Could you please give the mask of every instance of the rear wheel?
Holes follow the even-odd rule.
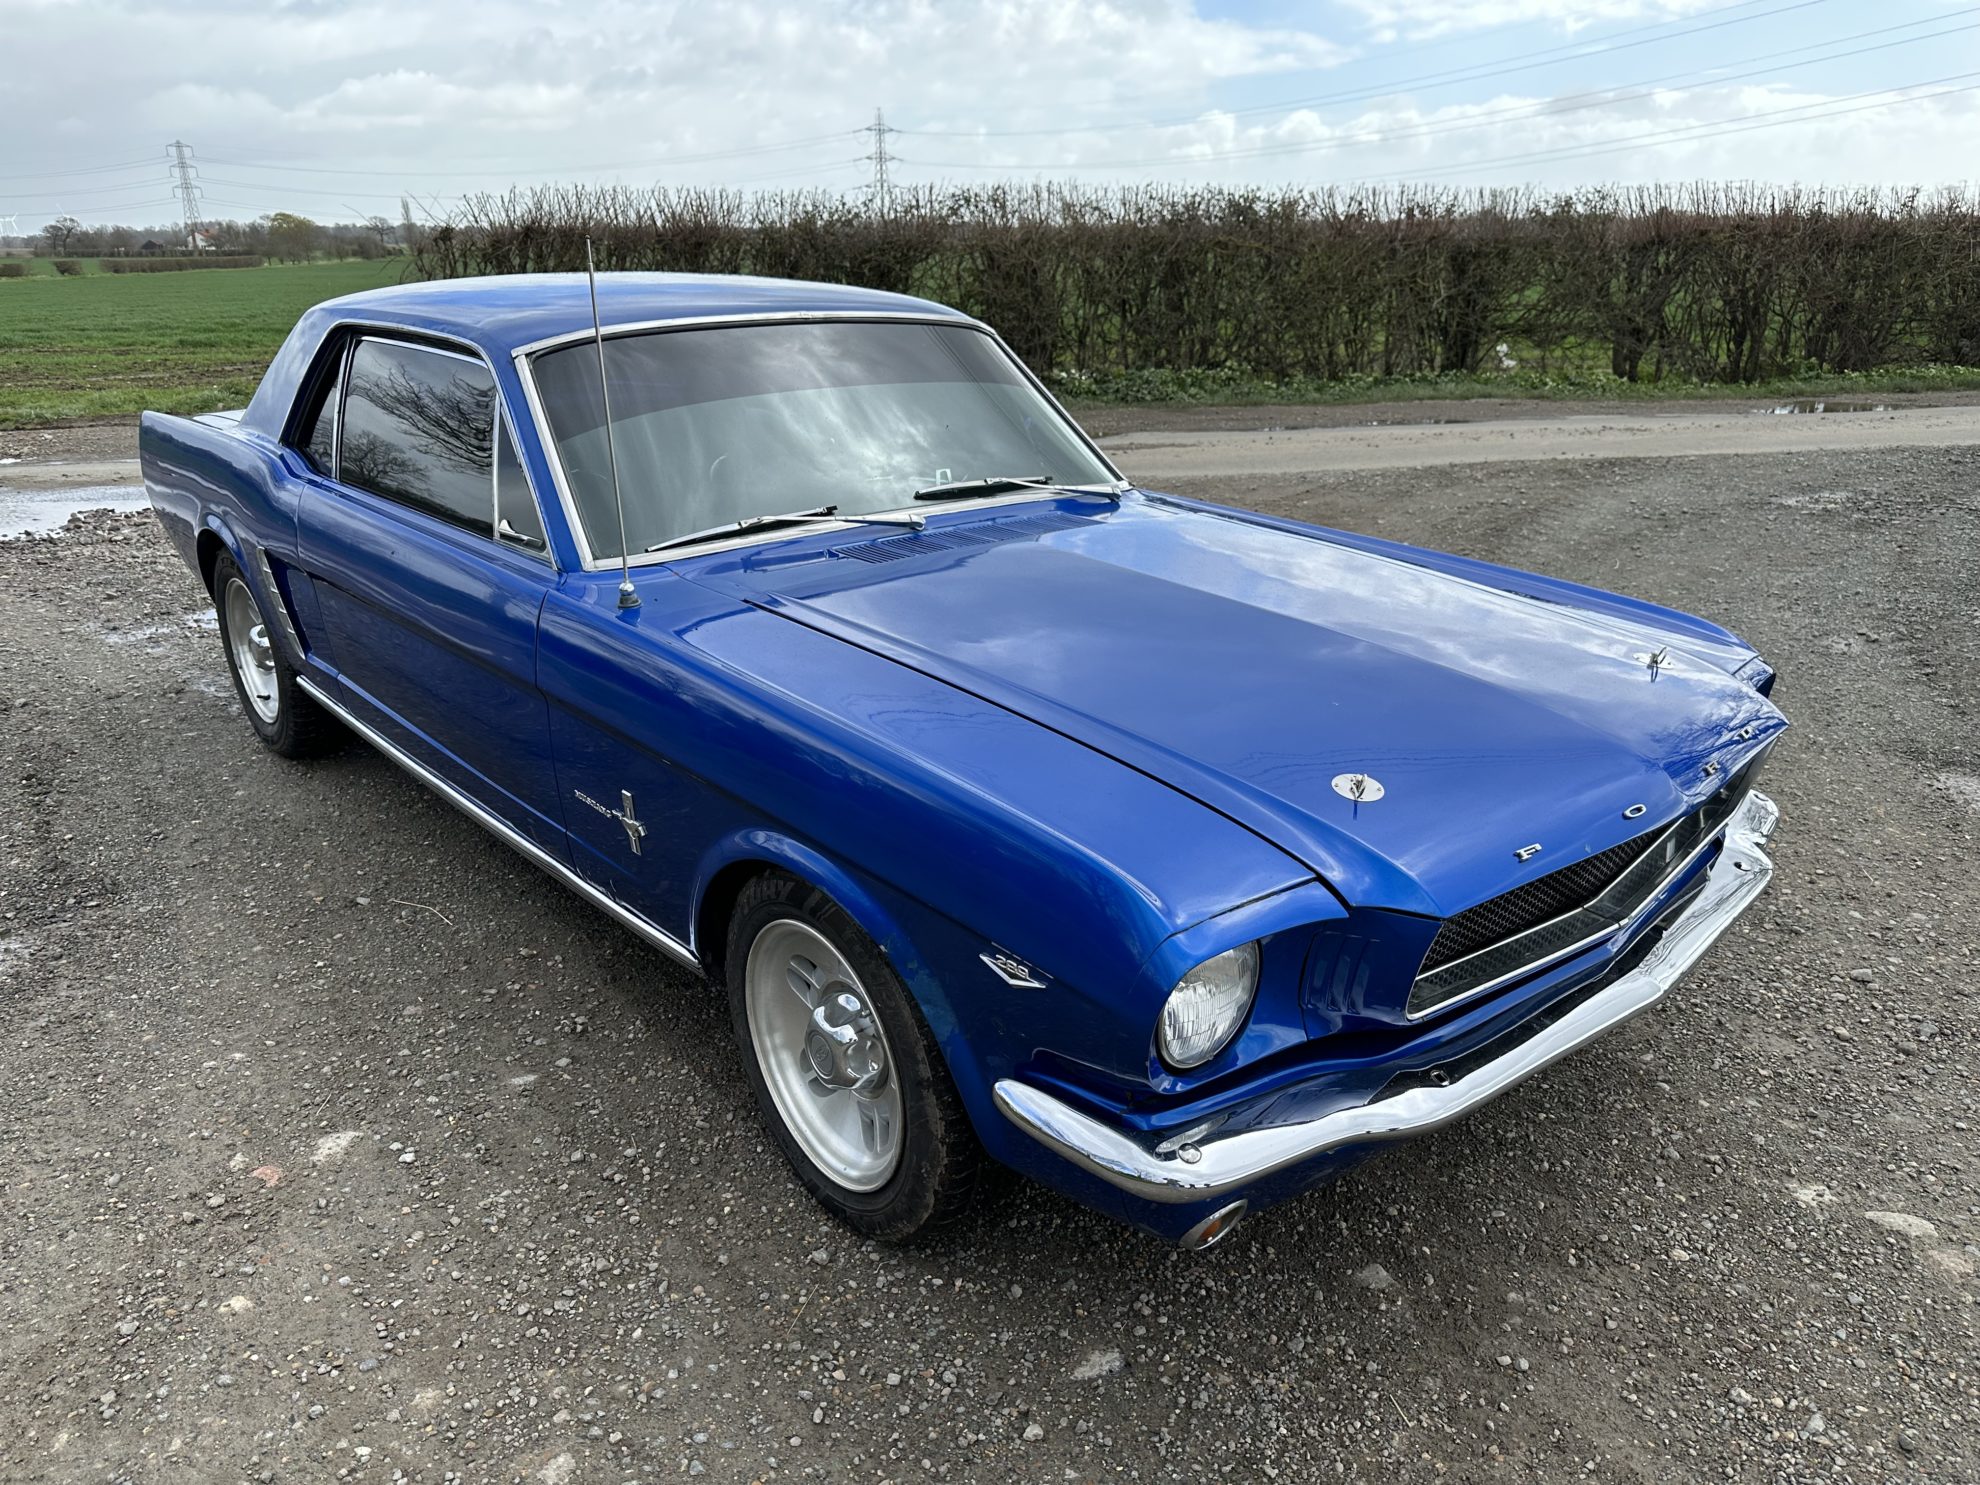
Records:
[[[785,874],[761,876],[742,891],[730,922],[727,963],[732,1012],[746,1066],[764,1118],[802,1182],[822,1204],[855,1229],[871,1237],[900,1241],[959,1216],[972,1196],[981,1155],[959,1097],[919,1010],[870,937],[825,893]]]
[[[259,739],[274,752],[293,759],[325,752],[344,739],[341,728],[334,718],[298,685],[295,672],[276,646],[260,604],[231,555],[222,552],[213,571],[213,593],[222,644],[239,701]]]

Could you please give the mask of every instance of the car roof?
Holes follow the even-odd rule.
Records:
[[[344,296],[319,304],[313,314],[326,320],[382,322],[473,342],[492,357],[503,357],[526,345],[591,327],[591,302],[584,273],[468,277],[405,283]],[[960,312],[928,300],[854,286],[743,276],[658,273],[599,273],[597,282],[599,316],[605,327],[646,322],[749,315],[804,314],[918,314],[968,321]]]

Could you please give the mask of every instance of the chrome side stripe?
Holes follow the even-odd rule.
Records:
[[[448,781],[440,777],[355,716],[307,676],[297,676],[299,686],[381,754],[573,892],[685,966],[698,972],[703,968],[693,950],[656,925],[611,898]]]

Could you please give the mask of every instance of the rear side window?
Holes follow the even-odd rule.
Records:
[[[491,530],[494,388],[489,370],[478,360],[421,346],[367,339],[358,342],[350,356],[339,441],[338,479],[486,535]]]
[[[312,406],[299,428],[296,445],[316,471],[326,476],[335,477],[336,420],[342,369],[340,354],[338,363],[322,380],[315,392]]]

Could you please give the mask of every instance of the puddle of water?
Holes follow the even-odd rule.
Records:
[[[105,631],[104,642],[114,646],[138,645],[155,653],[174,642],[216,633],[218,629],[217,613],[211,607],[170,620]]]
[[[1782,415],[1882,412],[1890,410],[1890,405],[1856,401],[1837,401],[1825,400],[1800,400],[1779,404],[1767,409],[1756,409],[1763,415],[1777,416]]]
[[[1836,511],[1844,508],[1854,500],[1853,492],[1839,490],[1820,490],[1785,494],[1774,497],[1772,503],[1792,509],[1811,511]]]
[[[116,485],[112,486],[89,486],[57,490],[0,490],[0,541],[42,531],[59,530],[73,514],[81,511],[106,508],[122,512],[144,510],[149,502],[141,485]]]
[[[11,936],[0,939],[0,975],[7,975],[20,963],[26,960],[34,949],[33,940],[26,936]]]

